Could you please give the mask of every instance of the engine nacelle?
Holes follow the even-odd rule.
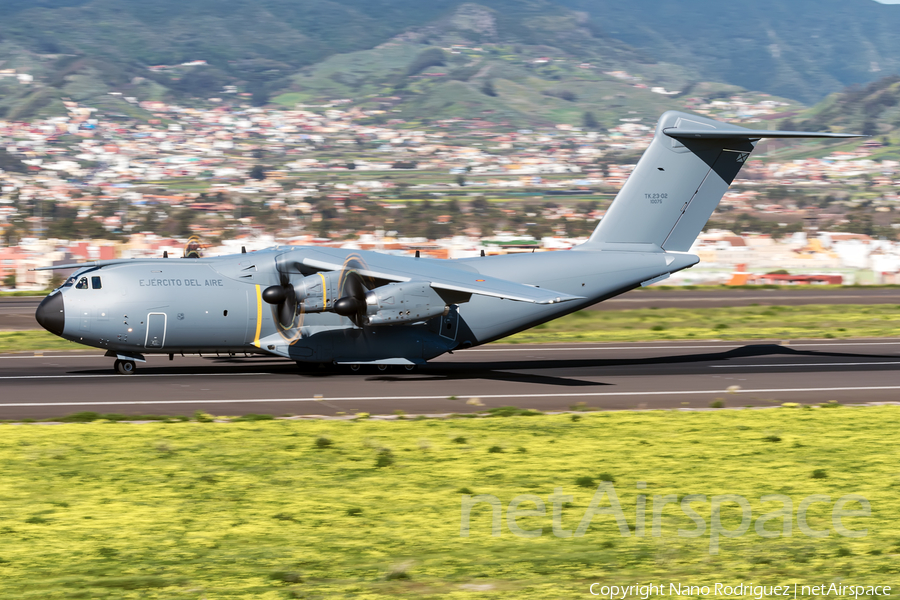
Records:
[[[293,285],[297,299],[302,303],[303,311],[307,313],[314,313],[328,311],[340,297],[341,271],[329,271],[305,277]]]
[[[366,324],[371,326],[386,325],[396,325],[426,320],[435,316],[445,314],[449,311],[449,307],[442,297],[426,282],[407,282],[405,283],[392,283],[369,291],[366,295],[367,310],[366,319]]]

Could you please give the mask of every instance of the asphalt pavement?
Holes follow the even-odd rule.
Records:
[[[706,409],[717,399],[729,407],[778,406],[785,402],[820,403],[834,400],[843,403],[890,402],[900,400],[900,339],[746,342],[659,342],[624,344],[494,345],[461,351],[440,358],[410,373],[402,369],[351,373],[347,370],[298,369],[294,363],[266,358],[176,356],[174,362],[163,356],[150,356],[133,376],[115,375],[111,360],[99,352],[2,355],[0,361],[0,419],[52,418],[80,411],[139,414],[190,414],[199,409],[214,414],[331,415],[356,413],[391,414],[398,410],[410,414],[464,413],[511,405],[542,410],[567,410],[578,405],[603,409]]]

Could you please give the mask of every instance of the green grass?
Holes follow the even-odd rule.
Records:
[[[314,598],[361,597],[586,598],[589,583],[678,581],[695,585],[744,581],[756,584],[819,583],[816,574],[854,584],[892,584],[899,573],[900,525],[896,517],[900,447],[894,441],[899,407],[799,409],[582,413],[577,421],[565,415],[446,420],[266,421],[223,423],[0,425],[0,578],[0,598]],[[830,505],[816,504],[809,514],[809,527],[832,530],[825,538],[807,537],[795,525],[793,537],[762,538],[753,529],[739,538],[721,538],[719,554],[709,554],[709,537],[679,538],[676,530],[696,528],[676,504],[662,511],[662,536],[650,536],[653,495],[738,494],[749,499],[754,519],[782,506],[759,501],[766,494],[789,495],[795,511],[803,498],[815,493],[837,498],[853,492],[871,502],[871,517],[844,519],[849,529],[869,529],[866,537],[849,539],[833,532]],[[601,480],[613,480],[627,523],[634,527],[638,482],[647,482],[647,533],[622,537],[610,516],[597,515],[583,537],[558,538],[552,534],[552,492],[563,487],[562,529],[575,530]],[[500,537],[492,537],[488,504],[472,509],[470,537],[460,537],[462,494],[491,494],[506,505],[519,494],[535,494],[547,502],[547,515],[519,518],[520,528],[543,530],[542,536],[528,539],[511,535],[504,517]],[[701,502],[693,507],[709,524],[710,504]],[[737,517],[723,508],[723,523],[734,530]],[[783,521],[775,518],[766,529],[779,531]]]
[[[664,308],[611,311],[581,311],[503,339],[503,343],[536,343],[717,339],[841,338],[864,337],[890,337],[900,335],[900,305],[804,305],[800,306],[763,306],[687,309]]]
[[[298,104],[309,100],[309,96],[305,94],[293,92],[295,93],[287,93],[281,94],[271,100],[272,102],[283,106],[292,109]]]
[[[65,340],[45,330],[26,330],[22,331],[0,331],[0,353],[9,352],[17,352],[41,350],[83,350],[89,347]]]
[[[52,290],[38,291],[26,291],[21,290],[17,291],[0,291],[0,297],[42,297],[49,293]]]

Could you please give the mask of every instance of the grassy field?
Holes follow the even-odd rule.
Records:
[[[0,353],[17,352],[41,350],[83,350],[89,347],[65,340],[45,330],[26,330],[24,331],[0,331]]]
[[[900,305],[804,305],[800,306],[758,306],[691,309],[659,308],[612,311],[581,311],[512,336],[502,341],[509,343],[636,341],[691,339],[766,339],[884,337],[900,335]]]
[[[0,425],[0,578],[0,598],[252,598],[257,599],[362,597],[587,598],[589,584],[669,583],[844,584],[890,585],[898,580],[900,456],[894,428],[900,419],[900,407],[590,413],[441,420],[265,421],[222,423]],[[698,527],[674,504],[660,512],[660,537],[650,535],[653,495],[740,494],[749,500],[755,523],[744,536],[720,539],[718,555],[710,553],[710,527],[698,538],[681,537],[676,531]],[[491,537],[491,507],[484,502],[472,508],[469,538],[459,535],[464,494],[488,494],[500,499],[504,513],[515,496],[532,493],[547,503],[547,515],[518,518],[517,526],[542,534],[528,539],[511,534],[505,513],[499,537]],[[553,534],[554,488],[562,488],[560,528],[576,532],[600,480],[612,480],[630,534],[624,538],[610,515],[595,515],[584,536],[558,537]],[[793,536],[762,537],[755,519],[783,505],[760,500],[766,494],[784,494],[793,500]],[[843,519],[848,530],[868,529],[865,538],[842,537],[832,525],[831,507],[838,498],[850,493],[863,495],[871,504],[871,515]],[[800,502],[811,494],[829,495],[831,504],[815,503],[807,514],[810,528],[830,532],[820,539],[803,534],[795,521]],[[640,536],[636,521],[637,493],[647,494],[646,531]],[[722,524],[733,531],[741,521],[733,507],[721,506]],[[710,502],[693,504],[700,519],[711,525]],[[782,532],[783,519],[769,521],[764,531]]]
[[[900,305],[805,305],[801,306],[763,306],[692,309],[641,309],[614,311],[581,311],[501,340],[505,343],[601,342],[693,339],[766,339],[886,337],[900,335]],[[0,332],[0,352],[41,350],[80,349],[85,348],[42,330]]]

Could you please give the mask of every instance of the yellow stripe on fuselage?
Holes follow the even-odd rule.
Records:
[[[324,276],[321,272],[317,274],[319,274],[322,281],[323,289],[323,309],[327,308],[327,288],[326,281]]]
[[[256,284],[257,314],[255,337],[253,343],[255,347],[260,347],[259,339],[260,339],[262,316],[262,309],[261,286]]]

